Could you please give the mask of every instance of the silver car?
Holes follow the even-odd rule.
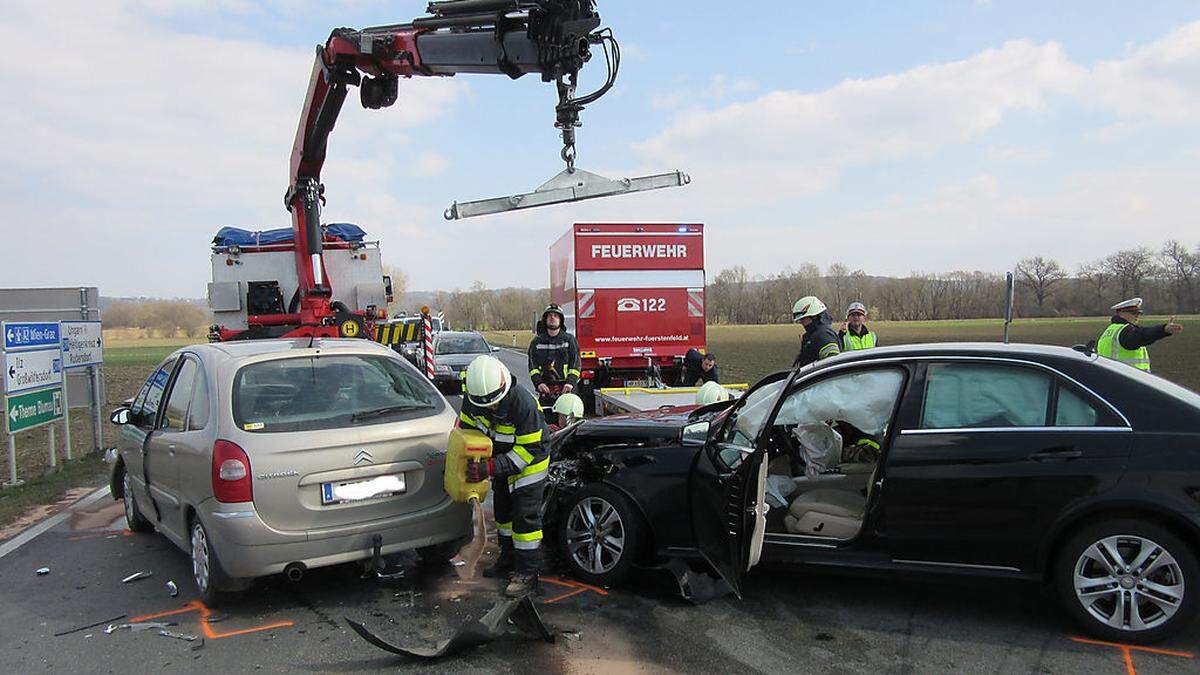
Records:
[[[381,555],[415,548],[424,557],[450,558],[471,531],[471,511],[466,505],[453,503],[444,490],[442,478],[449,433],[458,416],[428,380],[394,351],[367,340],[304,339],[248,341],[190,346],[173,353],[154,370],[130,405],[113,412],[111,421],[120,426],[117,459],[112,468],[111,493],[123,501],[130,531],[158,531],[191,555],[196,585],[204,602],[216,602],[224,592],[244,589],[253,578],[280,573],[297,580],[307,569],[373,558],[377,542]]]

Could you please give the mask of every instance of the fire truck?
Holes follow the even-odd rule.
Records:
[[[703,224],[695,223],[575,223],[550,249],[550,277],[551,301],[563,308],[569,330],[575,334],[580,345],[584,391],[616,386],[652,386],[677,384],[682,374],[683,356],[691,349],[706,350]]]

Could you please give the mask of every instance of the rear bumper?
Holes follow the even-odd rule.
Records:
[[[268,527],[249,504],[223,504],[208,499],[198,510],[223,569],[231,577],[250,578],[280,573],[289,563],[298,562],[310,569],[367,559],[373,554],[372,538],[381,535],[384,555],[456,540],[472,534],[472,511],[469,505],[454,503],[448,496],[444,501],[426,510],[392,518],[325,530],[305,532],[283,532]]]

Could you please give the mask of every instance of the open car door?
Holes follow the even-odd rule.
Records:
[[[730,413],[731,417],[725,425],[729,433],[710,438],[699,448],[689,478],[689,501],[694,535],[701,554],[718,572],[740,598],[742,576],[760,560],[765,535],[767,506],[765,499],[767,465],[765,445],[756,442],[762,422],[774,406],[785,380],[771,378],[749,392]]]

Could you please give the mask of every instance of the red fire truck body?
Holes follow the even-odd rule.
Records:
[[[663,382],[674,385],[678,381],[684,356],[690,348],[706,350],[703,224],[629,223],[577,223],[550,248],[551,299],[565,311],[568,329],[577,336],[582,358],[582,381],[593,388],[612,386],[643,386],[651,383],[659,373]]]

